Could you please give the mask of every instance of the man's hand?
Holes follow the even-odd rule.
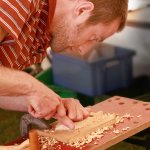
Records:
[[[33,117],[40,118],[51,119],[49,118],[53,117],[57,119],[70,128],[74,128],[74,121],[79,121],[85,118],[89,115],[89,113],[79,102],[79,101],[72,98],[62,98],[50,89],[40,82],[28,74],[24,72],[15,70],[0,66],[0,80],[1,78],[0,87],[0,108],[19,111],[28,111]]]
[[[58,106],[59,108],[60,102],[60,97],[50,89],[41,83],[40,82],[36,82],[36,83],[33,87],[33,88],[29,94],[30,95],[26,97],[28,102],[28,111],[33,117],[40,118],[50,118],[56,114],[57,110]]]
[[[61,98],[61,103],[57,110],[57,112],[54,117],[55,118],[57,119],[63,124],[71,129],[74,129],[75,125],[74,127],[74,122],[80,121],[88,117],[90,113],[90,109],[86,108],[83,107],[77,99],[71,98]]]
[[[29,101],[28,111],[33,117],[40,118],[44,118],[47,120],[53,117],[54,118],[58,120],[63,124],[71,129],[74,129],[74,122],[83,120],[84,119],[89,116],[90,111],[82,106],[78,100],[71,98],[61,98],[55,93],[44,85],[40,84],[41,85],[36,85],[36,92],[33,92],[31,96],[28,97]]]

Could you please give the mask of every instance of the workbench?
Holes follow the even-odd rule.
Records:
[[[117,143],[118,143],[138,133],[145,130],[147,135],[149,133],[150,121],[150,103],[148,102],[144,102],[131,99],[127,98],[119,97],[120,96],[117,96],[110,98],[91,107],[94,112],[100,111],[100,110],[104,112],[105,113],[115,113],[119,115],[123,115],[127,114],[133,117],[130,118],[130,117],[124,120],[124,122],[117,125],[116,124],[115,130],[119,130],[120,132],[117,134],[116,134],[111,130],[107,132],[104,136],[104,137],[99,140],[95,139],[90,143],[85,145],[82,149],[85,150],[101,150],[106,149]],[[56,145],[54,146],[58,147],[58,144],[60,145],[62,150],[78,150],[81,148],[75,148],[65,145],[60,142]],[[150,143],[148,142],[142,144],[146,144],[146,146],[147,150],[149,150],[150,146]],[[22,142],[20,141],[24,139],[20,139],[15,142]],[[123,130],[121,129],[127,128],[128,126],[128,130]],[[149,137],[147,137],[147,140],[149,140]]]

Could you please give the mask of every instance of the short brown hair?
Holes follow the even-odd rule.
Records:
[[[91,1],[94,5],[94,9],[91,14],[91,15],[87,21],[87,24],[95,24],[99,22],[105,23],[109,23],[114,20],[118,18],[120,19],[120,25],[118,31],[121,31],[124,27],[126,23],[127,14],[128,6],[128,0],[88,0]]]

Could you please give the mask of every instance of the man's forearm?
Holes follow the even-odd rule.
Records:
[[[12,96],[14,97],[6,96],[0,96],[0,108],[8,110],[16,111],[20,111],[25,112],[27,111],[27,107],[28,105],[26,100],[25,100],[23,96],[17,96],[19,97]]]
[[[26,95],[30,92],[32,91],[32,80],[34,80],[34,78],[26,73],[22,71],[18,71],[1,66],[0,67],[0,96],[17,96]]]

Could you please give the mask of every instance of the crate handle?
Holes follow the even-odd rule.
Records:
[[[115,60],[108,62],[105,64],[105,68],[111,68],[111,67],[119,65],[119,60]]]

